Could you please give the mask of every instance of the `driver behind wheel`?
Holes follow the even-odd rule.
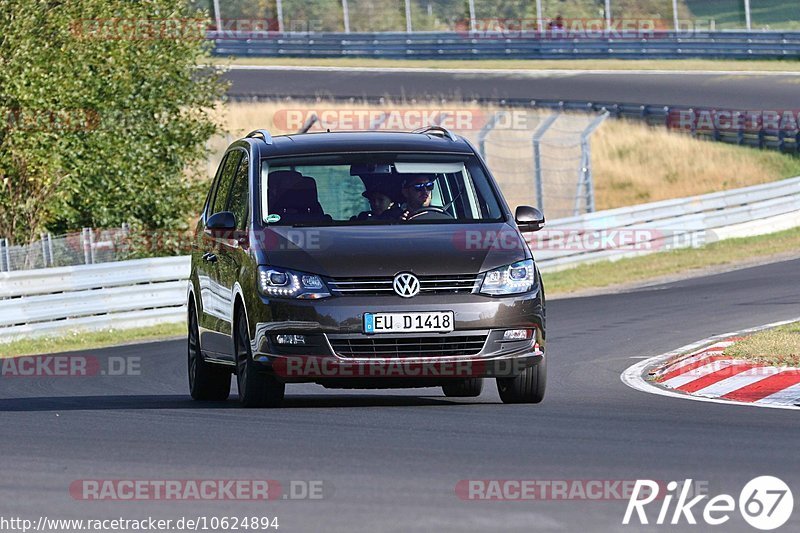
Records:
[[[416,174],[405,177],[402,183],[401,193],[404,200],[404,219],[415,214],[417,212],[430,206],[432,197],[432,192],[434,188],[436,177],[430,174]]]

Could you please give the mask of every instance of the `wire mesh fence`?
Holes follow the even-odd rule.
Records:
[[[589,138],[592,133],[609,114],[596,114],[539,113],[526,111],[525,120],[511,111],[498,111],[482,130],[475,136],[467,132],[458,132],[475,142],[500,186],[507,201],[512,208],[519,205],[535,205],[545,212],[548,218],[560,218],[594,211],[594,197]]]
[[[545,30],[552,27],[567,28],[594,26],[597,21],[600,27],[613,28],[621,22],[644,21],[659,29],[673,29],[677,31],[708,30],[783,30],[800,29],[800,14],[796,2],[783,0],[641,0],[635,2],[618,0],[484,0],[232,0],[213,2],[206,0],[190,0],[189,7],[209,10],[210,18],[218,31],[233,31],[240,21],[259,21],[267,23],[268,31],[303,32],[376,32],[485,31],[499,26],[508,30],[523,28]]]
[[[133,255],[129,229],[125,226],[118,228],[97,230],[85,227],[81,232],[77,232],[54,236],[48,233],[42,234],[39,239],[24,245],[10,244],[7,239],[0,239],[0,272],[4,272],[52,267],[69,266],[110,262],[128,259]]]

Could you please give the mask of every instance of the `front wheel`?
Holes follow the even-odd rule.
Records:
[[[237,371],[237,381],[240,404],[245,407],[276,407],[280,405],[284,397],[285,389],[285,384],[279,381],[273,376],[264,372],[252,358],[252,352],[247,324],[244,313],[239,313],[234,329],[234,344],[236,349]]]
[[[503,403],[539,403],[544,399],[546,384],[546,359],[542,359],[540,363],[531,367],[526,368],[524,372],[514,377],[508,378],[497,378],[497,386],[500,397]]]
[[[196,400],[213,401],[224,401],[230,396],[231,374],[228,369],[214,365],[205,361],[201,352],[198,323],[194,306],[190,304],[188,319],[188,372],[189,386],[191,397]]]

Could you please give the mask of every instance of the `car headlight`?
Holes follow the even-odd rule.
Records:
[[[258,285],[261,292],[264,296],[275,298],[318,299],[332,296],[322,280],[318,275],[305,273],[282,268],[261,266],[258,270]]]
[[[531,291],[534,287],[536,283],[535,270],[533,259],[527,259],[509,265],[485,272],[482,279],[479,293],[489,295],[506,295],[523,293]]]

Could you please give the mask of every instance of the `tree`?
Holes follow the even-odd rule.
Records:
[[[61,232],[86,226],[103,227],[129,222],[151,229],[180,229],[186,226],[189,215],[199,210],[198,163],[205,158],[205,143],[217,128],[207,113],[225,90],[217,71],[197,66],[208,50],[203,37],[208,14],[188,12],[184,0],[4,0],[0,9],[0,103],[3,121],[0,125],[0,235],[26,243],[43,230]]]

